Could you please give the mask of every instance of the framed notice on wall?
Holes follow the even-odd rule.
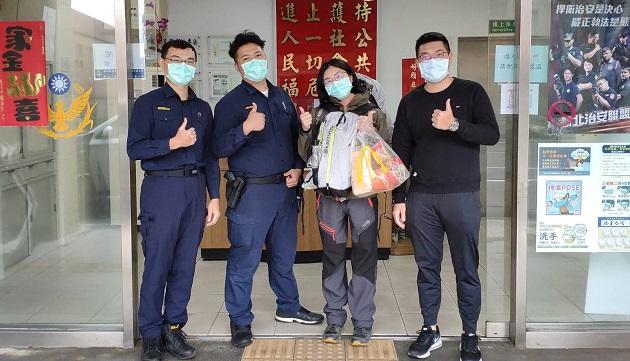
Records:
[[[235,61],[230,57],[228,53],[229,49],[229,45],[233,38],[210,37],[208,38],[209,48],[209,64],[231,64]]]
[[[240,84],[242,79],[239,73],[234,70],[214,70],[209,72],[209,78],[210,98],[216,99],[221,98],[227,94],[230,91]]]

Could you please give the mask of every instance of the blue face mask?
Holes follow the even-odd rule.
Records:
[[[348,76],[340,80],[335,81],[330,85],[324,87],[329,95],[339,100],[346,98],[350,93],[352,88],[352,84]]]
[[[169,63],[168,66],[168,72],[167,77],[170,81],[179,86],[183,86],[187,85],[191,82],[194,77],[195,67],[194,67],[182,62],[181,64]]]
[[[265,79],[268,72],[267,65],[267,61],[265,60],[253,59],[241,65],[244,72],[243,77],[254,82],[259,82]]]
[[[426,81],[431,82],[438,82],[442,80],[449,74],[448,69],[448,59],[437,60],[432,58],[427,62],[420,62],[421,75]]]

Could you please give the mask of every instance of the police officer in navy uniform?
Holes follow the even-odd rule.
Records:
[[[617,102],[616,104],[617,108],[626,107],[630,106],[630,67],[624,67],[621,71],[621,76],[622,82],[615,90],[617,94]]]
[[[553,49],[550,49],[549,54],[549,60],[551,61],[560,60],[560,65],[562,70],[569,68],[576,78],[573,80],[577,80],[577,69],[582,66],[583,57],[582,52],[579,48],[574,46],[575,40],[574,34],[570,32],[565,34],[563,44],[564,47],[560,53],[554,53]],[[558,74],[561,78],[562,72]]]
[[[132,110],[129,127],[127,149],[129,157],[134,160],[141,160],[141,166],[145,173],[140,196],[140,232],[142,236],[142,246],[145,259],[138,314],[142,344],[142,361],[160,360],[163,346],[177,359],[189,359],[196,355],[195,349],[185,342],[185,335],[182,330],[187,321],[187,306],[190,298],[197,252],[205,226],[215,225],[219,217],[219,183],[220,177],[218,160],[213,154],[210,147],[213,125],[213,117],[210,106],[207,102],[199,98],[188,85],[195,75],[196,51],[190,43],[180,39],[165,42],[158,63],[166,75],[166,85],[138,98]],[[206,188],[210,195],[211,201],[206,209]]]
[[[294,105],[285,91],[266,80],[267,64],[263,40],[254,32],[246,31],[237,35],[230,44],[229,55],[235,60],[235,68],[243,77],[243,82],[221,99],[215,107],[216,125],[213,140],[213,149],[218,158],[227,157],[230,171],[236,176],[244,178],[246,184],[240,200],[234,208],[227,209],[228,237],[231,244],[227,264],[225,290],[225,304],[230,317],[231,343],[236,347],[244,347],[252,343],[251,324],[254,318],[251,299],[253,277],[260,262],[262,246],[266,245],[268,255],[269,283],[277,298],[276,320],[283,322],[296,322],[306,324],[320,324],[324,316],[309,311],[300,305],[297,285],[293,272],[297,240],[297,224],[298,206],[296,197],[304,163],[297,151],[297,141],[300,124]]]
[[[616,108],[617,98],[617,93],[610,87],[608,82],[605,77],[602,76],[598,78],[597,83],[598,91],[595,93],[594,98],[595,105],[597,110],[607,110]]]
[[[593,70],[593,65],[590,60],[584,60],[583,65],[584,73],[578,76],[578,80],[577,85],[581,95],[582,95],[582,105],[577,111],[584,113],[593,111],[595,108],[594,104],[593,97],[596,91],[596,74]]]
[[[564,68],[563,75],[565,83],[561,89],[557,85],[553,85],[559,99],[563,99],[569,101],[576,110],[580,109],[581,105],[583,101],[583,97],[579,90],[578,86],[573,82],[573,78],[574,74],[571,68]]]
[[[603,56],[603,59],[600,65],[599,71],[599,75],[606,78],[610,87],[613,88],[617,87],[621,82],[621,66],[619,62],[613,58],[611,48],[605,47],[602,52]]]

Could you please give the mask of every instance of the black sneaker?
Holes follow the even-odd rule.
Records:
[[[337,324],[329,324],[326,328],[323,334],[322,339],[323,342],[328,343],[339,344],[341,341],[341,336],[342,326]]]
[[[480,338],[474,333],[472,333],[467,335],[463,334],[461,335],[460,354],[460,361],[482,361],[481,354],[478,344]]]
[[[142,346],[141,361],[162,361],[161,343],[160,338],[156,337],[157,338],[152,338],[142,339]]]
[[[366,327],[356,326],[354,330],[351,341],[351,345],[355,347],[364,347],[369,346],[372,334],[372,327]]]
[[[278,311],[276,312],[275,319],[280,322],[284,322],[288,323],[295,322],[305,324],[313,325],[322,323],[324,319],[323,315],[312,312],[308,310],[301,306],[300,310],[293,314],[284,314]]]
[[[441,347],[442,346],[442,342],[439,330],[439,327],[436,326],[436,331],[432,330],[430,326],[424,325],[421,330],[417,332],[419,335],[416,341],[409,346],[408,355],[415,358],[425,358],[429,356],[430,352]]]
[[[253,343],[251,328],[251,325],[235,325],[230,322],[231,336],[231,343],[234,347],[241,348],[245,347]]]
[[[164,324],[162,330],[162,341],[166,349],[176,358],[182,360],[190,359],[196,356],[196,351],[194,347],[186,343],[186,334],[182,330],[180,324]]]

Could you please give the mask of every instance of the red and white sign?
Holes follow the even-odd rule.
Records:
[[[564,127],[570,125],[573,121],[576,115],[576,111],[575,107],[572,103],[567,100],[563,99],[558,99],[552,103],[548,109],[548,120],[553,124],[559,127]]]
[[[48,116],[45,49],[45,21],[20,21],[18,22],[0,22],[0,44],[2,63],[0,74],[0,126],[48,126]]]

